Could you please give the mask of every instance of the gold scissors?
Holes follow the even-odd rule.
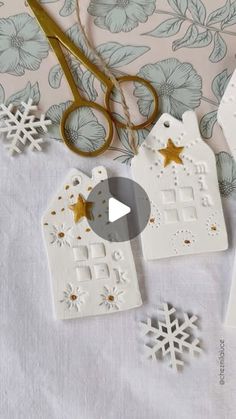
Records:
[[[39,23],[56,55],[64,73],[73,95],[74,101],[64,113],[61,120],[61,135],[66,145],[73,151],[81,156],[90,157],[96,156],[104,152],[111,144],[113,136],[113,121],[119,128],[128,128],[125,124],[115,118],[110,108],[110,103],[111,95],[115,86],[110,78],[105,75],[96,65],[89,60],[86,56],[68,37],[44,10],[37,0],[28,0],[28,3]],[[70,141],[66,132],[66,122],[71,114],[81,107],[91,108],[102,114],[108,125],[108,131],[106,131],[106,137],[102,146],[92,151],[85,151],[76,146]],[[80,94],[62,49],[63,45],[73,56],[82,62],[84,66],[94,74],[105,86],[105,95],[104,99],[105,107],[91,101],[84,99]],[[117,78],[118,83],[127,82],[134,82],[139,83],[145,86],[153,96],[154,102],[153,110],[151,116],[145,121],[138,125],[132,125],[132,129],[137,130],[147,127],[157,118],[158,112],[158,96],[152,85],[147,81],[137,76],[127,76]]]

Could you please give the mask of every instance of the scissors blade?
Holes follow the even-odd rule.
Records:
[[[29,5],[42,29],[47,37],[58,37],[58,34],[59,36],[61,31],[60,29],[54,21],[44,10],[38,2],[38,0],[27,0],[28,5]]]
[[[98,69],[96,65],[89,60],[86,56],[68,37],[60,28],[55,22],[44,10],[37,0],[27,0],[30,7],[38,21],[42,29],[50,42],[50,38],[55,38],[68,50],[74,55],[74,57],[81,61],[85,67],[89,70],[108,87],[110,87],[113,85],[110,79]],[[52,47],[54,48],[53,43]]]

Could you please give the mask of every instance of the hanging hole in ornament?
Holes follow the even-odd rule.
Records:
[[[81,177],[80,176],[76,176],[72,178],[72,185],[75,186],[79,185],[81,182]]]
[[[166,121],[163,123],[164,127],[169,128],[170,126],[170,122],[168,121]]]

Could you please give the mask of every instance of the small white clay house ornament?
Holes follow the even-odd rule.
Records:
[[[232,154],[236,161],[236,101],[236,70],[235,70],[229,82],[220,104],[218,111],[218,121],[223,130],[225,136]]]
[[[95,315],[107,314],[137,307],[142,304],[130,242],[117,243],[105,241],[95,234],[90,227],[88,221],[92,211],[92,204],[86,201],[91,190],[101,181],[107,179],[107,173],[105,167],[97,167],[92,170],[92,177],[88,177],[80,171],[72,168],[43,217],[42,223],[52,280],[54,304],[57,319],[67,319]]]
[[[144,188],[150,199],[152,211],[149,223],[141,235],[144,258],[148,260],[188,254],[225,250],[228,246],[227,235],[218,184],[215,157],[213,152],[200,136],[199,128],[196,116],[192,110],[184,113],[182,121],[177,120],[168,114],[163,114],[140,148],[138,155],[132,159],[132,172],[134,180]]]

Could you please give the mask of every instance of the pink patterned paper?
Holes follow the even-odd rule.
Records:
[[[218,164],[220,171],[222,165],[232,166],[231,155],[218,153],[228,149],[223,134],[216,121],[216,115],[220,99],[235,67],[236,6],[221,0],[200,2],[169,0],[125,0],[121,1],[111,0],[105,3],[100,0],[82,0],[81,5],[81,15],[88,34],[93,44],[100,49],[110,65],[117,72],[139,75],[150,80],[156,88],[160,98],[160,111],[170,113],[180,119],[183,112],[190,108],[197,110],[202,134],[218,155]],[[72,99],[65,77],[61,75],[57,59],[52,51],[47,52],[43,46],[45,42],[43,33],[36,29],[36,22],[26,20],[33,14],[25,1],[2,0],[0,10],[0,43],[2,50],[0,57],[0,95],[6,103],[11,98],[16,103],[30,95],[33,89],[40,111],[45,112],[53,121],[51,136],[60,140],[59,121],[67,101]],[[76,28],[75,0],[41,0],[42,5],[65,31],[69,29],[71,37],[80,42],[81,38]],[[106,157],[129,163],[133,154],[125,132],[119,131],[113,143],[115,150],[106,152]],[[101,97],[99,84],[88,76],[83,68],[74,62],[74,67],[79,84],[83,78],[82,88],[92,100],[98,100],[96,96]],[[20,56],[23,48],[27,51],[23,58],[18,56],[15,63],[10,62],[9,55],[3,64],[3,54],[8,45],[8,54],[17,52]],[[147,115],[149,102],[142,99],[142,90],[136,89],[142,114]],[[38,54],[38,64],[27,55],[35,45],[28,42],[33,40],[40,43],[35,50]],[[139,142],[144,141],[147,131],[139,132]],[[19,59],[23,62],[18,69],[18,75],[14,72]],[[197,2],[199,7],[193,8]],[[24,29],[22,38],[22,25]]]

